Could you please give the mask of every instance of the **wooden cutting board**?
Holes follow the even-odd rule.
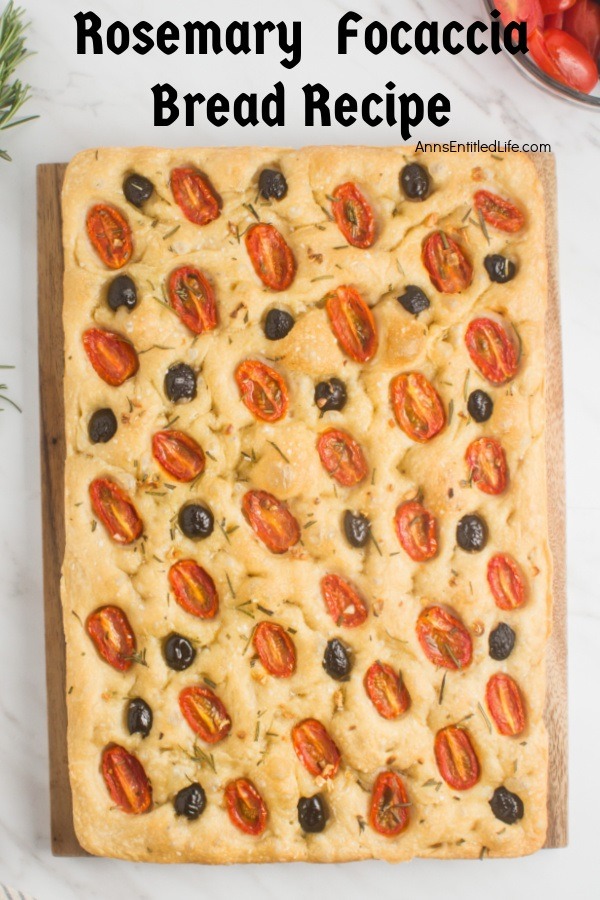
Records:
[[[74,833],[67,753],[66,665],[60,593],[60,573],[65,543],[63,470],[65,454],[63,391],[63,361],[62,294],[63,260],[60,196],[66,165],[45,163],[37,168],[38,223],[38,296],[44,591],[51,806],[51,832],[52,852],[58,856],[86,856]],[[545,718],[549,735],[549,776],[547,849],[567,846],[567,655],[565,551],[565,502],[562,365],[557,257],[556,177],[554,159],[550,154],[531,154],[545,184],[548,207],[547,243],[550,269],[550,292],[546,326],[547,373],[546,385],[547,407],[547,473],[550,543],[554,561],[553,596],[553,631],[547,650],[547,696]]]

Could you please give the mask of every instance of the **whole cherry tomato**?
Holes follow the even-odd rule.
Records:
[[[119,210],[106,204],[97,204],[90,209],[87,215],[86,224],[88,236],[102,262],[110,269],[120,269],[130,260],[133,250],[133,245],[131,229],[126,219]]]
[[[352,584],[340,576],[332,574],[326,574],[321,581],[321,592],[328,611],[336,625],[349,628],[358,627],[366,621],[368,612],[365,602]]]
[[[470,664],[472,657],[472,642],[469,632],[460,620],[454,615],[439,606],[430,606],[422,611],[418,618],[416,629],[419,642],[425,654],[431,662],[438,666],[454,670],[464,669]]]
[[[397,508],[394,520],[398,540],[405,551],[414,561],[421,562],[432,558],[436,555],[438,547],[437,538],[437,529],[435,517],[424,508],[422,504],[416,501],[409,501],[402,504]]]
[[[499,553],[490,558],[487,569],[487,579],[496,604],[502,610],[512,610],[518,608],[525,603],[527,594],[525,580],[522,572],[514,559],[507,554]]]
[[[348,243],[355,247],[363,249],[369,248],[375,241],[375,222],[372,208],[359,188],[353,182],[346,182],[335,189],[332,196],[332,211],[337,225]]]
[[[474,206],[481,214],[486,222],[499,230],[509,233],[516,233],[523,228],[525,221],[523,213],[511,202],[488,191],[481,190],[474,194]]]
[[[219,596],[213,579],[204,568],[191,559],[184,559],[178,561],[171,566],[168,575],[168,579],[178,604],[188,613],[202,619],[211,619],[216,616],[219,606]]]
[[[506,673],[497,673],[489,679],[486,689],[486,702],[491,715],[500,734],[514,737],[518,736],[524,731],[526,722],[524,707],[520,691],[515,681]]]
[[[487,494],[492,495],[499,495],[506,489],[508,478],[506,456],[501,444],[495,438],[483,437],[472,442],[467,449],[465,457],[469,468],[469,475],[472,482],[478,489]]]
[[[247,230],[244,238],[247,251],[254,269],[257,275],[266,287],[278,292],[284,291],[291,285],[296,273],[296,264],[292,251],[281,234],[273,225],[261,223],[252,226]]]
[[[300,529],[297,521],[285,504],[266,491],[255,490],[245,493],[242,503],[242,509],[244,514],[255,533],[271,552],[278,554],[285,552],[298,543],[300,536]]]
[[[445,424],[445,412],[440,396],[428,380],[419,372],[402,373],[395,377],[390,384],[390,395],[392,407],[398,424],[403,431],[413,440],[422,443],[429,441],[439,433]]]
[[[468,733],[466,729],[451,724],[437,732],[434,744],[434,749],[436,760],[441,776],[448,785],[455,790],[462,791],[471,788],[478,782],[480,775],[480,765]]]
[[[390,771],[385,771],[378,774],[372,793],[369,814],[369,822],[372,828],[381,835],[388,837],[395,837],[405,830],[409,821],[409,811],[410,805],[403,780],[397,773]]]
[[[225,799],[228,812],[232,824],[244,833],[254,836],[258,836],[264,832],[268,816],[266,804],[258,791],[252,782],[245,778],[239,778],[227,784],[225,791]]]
[[[244,404],[256,418],[269,422],[274,422],[284,417],[288,409],[289,399],[287,386],[283,378],[276,370],[257,360],[248,359],[241,363],[236,370],[235,377]]]
[[[97,374],[108,384],[115,387],[120,385],[137,373],[139,366],[139,361],[136,351],[132,344],[120,335],[114,332],[97,328],[89,328],[82,336],[83,345],[89,360]]]
[[[396,672],[391,665],[377,661],[370,666],[365,675],[364,682],[366,693],[381,717],[389,720],[396,719],[407,711],[410,706],[411,699],[400,672]]]
[[[152,451],[155,458],[170,476],[181,482],[190,482],[203,472],[205,467],[205,456],[203,450],[196,441],[181,431],[172,431],[167,429],[155,434],[152,439]]]
[[[89,491],[93,512],[103,524],[112,540],[120,544],[130,544],[142,534],[143,524],[132,501],[123,489],[110,479],[100,478],[92,481],[89,487]]]
[[[465,253],[457,243],[444,232],[438,231],[429,236],[423,244],[422,255],[422,261],[433,285],[440,293],[459,293],[465,290],[471,285],[473,277],[473,267]]]
[[[504,384],[515,376],[519,367],[520,350],[512,327],[503,321],[486,317],[480,317],[470,322],[465,335],[465,341],[470,357],[483,376],[493,384],[498,385]]]
[[[114,804],[124,812],[130,814],[140,814],[149,810],[152,804],[152,786],[140,761],[120,745],[112,744],[103,749],[101,764],[101,771],[109,794]]]
[[[328,733],[324,725],[314,718],[306,718],[294,726],[292,730],[292,743],[297,756],[300,761],[311,775],[328,779],[335,777],[340,765],[341,757],[338,747]]]
[[[253,645],[264,668],[273,676],[279,678],[285,678],[290,676],[294,673],[296,666],[296,652],[294,643],[291,637],[280,624],[272,622],[262,621],[255,628],[252,641]]]
[[[369,471],[361,446],[347,433],[338,429],[329,429],[321,434],[317,442],[317,448],[322,464],[330,476],[343,486],[348,487],[354,486],[363,480]]]
[[[198,335],[212,330],[216,327],[218,320],[214,290],[205,275],[198,269],[192,266],[183,266],[174,270],[169,277],[167,293],[170,305],[184,324],[194,333]]]
[[[220,214],[220,199],[207,177],[192,167],[180,167],[172,170],[170,178],[171,188],[175,201],[187,219],[194,224],[203,226],[217,219]]]
[[[206,743],[214,744],[224,739],[229,733],[231,729],[231,720],[225,706],[212,690],[203,686],[189,686],[180,691],[179,700],[180,709],[190,728]]]
[[[117,670],[124,672],[129,670],[132,665],[136,647],[136,641],[134,632],[125,613],[120,607],[108,605],[99,608],[88,617],[86,624],[87,630],[100,656],[110,665]]]
[[[552,15],[560,12],[564,12],[569,9],[575,4],[576,0],[540,0],[541,5],[544,16]]]
[[[327,296],[326,303],[326,309],[332,330],[343,351],[352,359],[357,362],[368,362],[377,353],[378,343],[377,331],[374,318],[371,310],[359,293],[355,288],[348,286],[341,286]]]

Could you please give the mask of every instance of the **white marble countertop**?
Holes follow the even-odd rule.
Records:
[[[413,22],[432,16],[469,22],[481,12],[479,0],[408,0],[400,4],[379,0],[350,4],[337,0],[305,0],[284,4],[275,0],[224,0],[219,4],[186,0],[166,5],[160,0],[99,0],[86,6],[79,0],[24,0],[32,21],[30,45],[38,54],[25,64],[22,75],[36,87],[28,112],[42,115],[36,122],[0,136],[15,160],[11,165],[0,161],[0,269],[2,273],[0,362],[17,368],[1,373],[24,414],[7,407],[0,415],[0,802],[0,881],[44,900],[186,897],[301,898],[331,894],[346,900],[371,895],[437,898],[450,889],[464,898],[521,898],[541,890],[546,897],[599,897],[598,808],[598,654],[600,647],[600,581],[597,546],[600,523],[598,344],[600,337],[599,169],[600,115],[570,106],[544,94],[525,81],[504,56],[425,58],[384,53],[377,57],[358,50],[341,62],[334,56],[336,20],[347,8],[391,24],[401,17]],[[446,128],[423,127],[414,134],[419,139],[547,141],[556,153],[559,185],[560,255],[566,403],[570,676],[570,848],[513,861],[455,862],[419,861],[397,868],[381,863],[214,868],[153,866],[92,859],[54,859],[49,851],[49,807],[44,659],[37,390],[35,164],[66,160],[79,150],[93,145],[212,144],[402,143],[394,129],[356,124],[353,128],[306,129],[302,124],[301,85],[322,80],[335,92],[380,90],[391,77],[402,90],[431,94],[440,89],[449,95],[454,110]],[[303,60],[291,73],[280,67],[277,51],[260,59],[228,56],[198,61],[184,56],[76,56],[74,13],[92,7],[105,20],[161,22],[170,15],[178,22],[213,17],[221,23],[244,18],[281,20],[285,8],[288,19],[301,18],[304,24]],[[157,79],[191,91],[235,93],[245,89],[265,90],[281,77],[290,88],[287,124],[279,129],[174,125],[168,128],[153,128],[150,87]]]

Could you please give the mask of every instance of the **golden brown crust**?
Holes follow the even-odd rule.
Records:
[[[349,148],[304,149],[102,149],[79,154],[68,167],[63,194],[65,273],[66,550],[62,585],[68,666],[69,752],[76,832],[83,847],[96,854],[151,861],[249,862],[287,860],[339,861],[369,858],[516,856],[541,848],[546,832],[547,741],[544,723],[544,657],[551,601],[544,458],[544,322],[547,288],[543,191],[532,161],[522,154],[415,154],[411,148]],[[484,426],[468,421],[465,389],[487,388],[464,348],[464,331],[476,313],[506,313],[518,330],[524,352],[519,374],[509,386],[493,389],[494,415]],[[134,255],[126,270],[137,282],[139,301],[134,313],[111,312],[103,298],[111,274],[93,252],[85,231],[85,213],[94,202],[112,203],[125,213],[134,232]],[[473,632],[474,656],[470,668],[446,674],[442,703],[438,702],[443,674],[425,658],[414,633],[417,615],[431,601],[450,604]],[[415,369],[429,377],[441,396],[450,422],[429,444],[413,444],[394,423],[387,392],[393,375]],[[365,366],[346,359],[332,335],[320,300],[338,284],[353,284],[374,309],[380,340],[378,355]],[[198,265],[215,286],[221,326],[196,339],[162,301],[162,284],[176,265]],[[139,756],[153,784],[154,810],[132,817],[113,807],[99,770],[100,751],[113,740]],[[241,233],[254,221],[253,212],[280,228],[299,265],[293,286],[281,295],[264,290],[249,262]],[[210,749],[212,764],[195,757],[194,736],[179,712],[177,693],[207,675],[234,720],[230,737]],[[474,284],[461,295],[443,296],[434,290],[421,263],[421,243],[434,228],[459,229],[475,268]],[[249,487],[268,490],[288,503],[302,528],[303,544],[277,557],[260,544],[241,514],[241,497]],[[119,674],[99,658],[82,624],[91,611],[107,602],[124,608],[148,663]],[[233,372],[247,356],[271,361],[290,386],[290,412],[275,425],[257,422],[240,400]],[[110,476],[131,493],[145,524],[145,538],[126,548],[111,543],[101,524],[94,528],[87,486],[97,476]],[[480,783],[459,795],[440,779],[432,749],[436,730],[465,718],[483,768]],[[91,324],[124,333],[141,353],[139,374],[116,389],[95,375],[82,348],[81,335]],[[196,486],[172,484],[151,456],[150,437],[178,415],[177,425],[211,454]],[[337,184],[356,181],[376,209],[377,239],[371,250],[350,249],[324,211]],[[167,568],[181,556],[192,556],[212,574],[220,595],[220,613],[212,622],[191,618],[169,596]],[[343,762],[336,779],[319,787],[296,758],[290,740],[291,726],[306,715],[322,719],[341,749]],[[394,840],[379,836],[365,823],[374,777],[387,766],[403,773],[412,807],[408,830]],[[439,523],[440,550],[435,560],[414,564],[400,548],[392,524],[395,508],[420,490]],[[246,649],[254,623],[265,617],[256,604],[273,610],[273,620],[293,629],[299,664],[291,679],[271,679]],[[223,199],[221,217],[202,229],[187,222],[173,202],[168,182],[171,168],[190,163],[206,173]],[[348,430],[363,446],[371,476],[354,488],[336,487],[319,462],[315,438],[328,426]],[[496,671],[508,671],[524,689],[529,724],[521,738],[502,738],[483,718],[486,680]],[[499,438],[506,451],[511,484],[503,496],[486,496],[466,482],[464,455],[468,442],[483,434]],[[396,722],[380,719],[363,690],[363,673],[376,658],[400,668],[412,697],[411,710]],[[359,586],[371,610],[366,624],[352,631],[334,627],[320,597],[319,580],[327,570],[344,574]],[[226,781],[242,775],[252,778],[269,807],[268,828],[260,839],[239,833],[229,821],[222,798]],[[523,609],[503,614],[494,604],[486,579],[487,559],[500,550],[516,556],[526,575],[531,596]],[[480,187],[511,197],[526,214],[526,229],[514,236],[489,228],[490,246],[470,207]],[[205,500],[221,524],[209,540],[194,545],[169,523],[182,504],[192,498]],[[168,365],[184,360],[200,371],[197,400],[174,407],[167,402],[161,385]],[[426,162],[436,188],[424,203],[401,202],[397,174],[407,159]],[[455,526],[461,515],[478,510],[490,525],[490,542],[483,553],[468,555],[455,547]],[[323,834],[303,836],[295,816],[298,796],[326,792],[332,815]],[[342,687],[324,674],[321,664],[325,642],[337,635],[354,650],[353,678]],[[377,543],[357,552],[341,536],[340,517],[345,508],[368,509]],[[174,630],[196,641],[199,651],[192,668],[177,674],[164,665],[160,640]],[[337,374],[347,383],[349,399],[344,411],[320,418],[312,397],[316,381]],[[174,815],[171,798],[190,780],[200,780],[208,797],[207,809],[196,823]],[[500,783],[521,795],[526,807],[523,821],[506,827],[491,814],[488,800]],[[127,697],[143,696],[155,711],[150,737],[129,736],[123,715]],[[263,166],[279,165],[289,181],[287,198],[266,205],[257,200],[257,176]],[[120,421],[116,436],[108,444],[90,444],[86,425],[91,411],[110,405]],[[142,213],[126,202],[120,186],[131,170],[146,175],[155,183],[155,195]],[[259,323],[273,305],[290,309],[297,323],[283,342],[268,343]],[[482,259],[488,252],[508,252],[518,265],[518,278],[506,285],[490,284]],[[488,633],[502,619],[517,630],[516,649],[505,663],[488,657]],[[422,286],[432,306],[415,320],[395,300],[407,284]]]

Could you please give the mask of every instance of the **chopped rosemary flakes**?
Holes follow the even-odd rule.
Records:
[[[477,706],[486,724],[490,734],[492,734],[492,728],[491,723],[480,702],[478,702]]]
[[[279,454],[284,460],[286,463],[290,464],[290,460],[289,459],[286,455],[274,441],[268,440],[268,442]]]

